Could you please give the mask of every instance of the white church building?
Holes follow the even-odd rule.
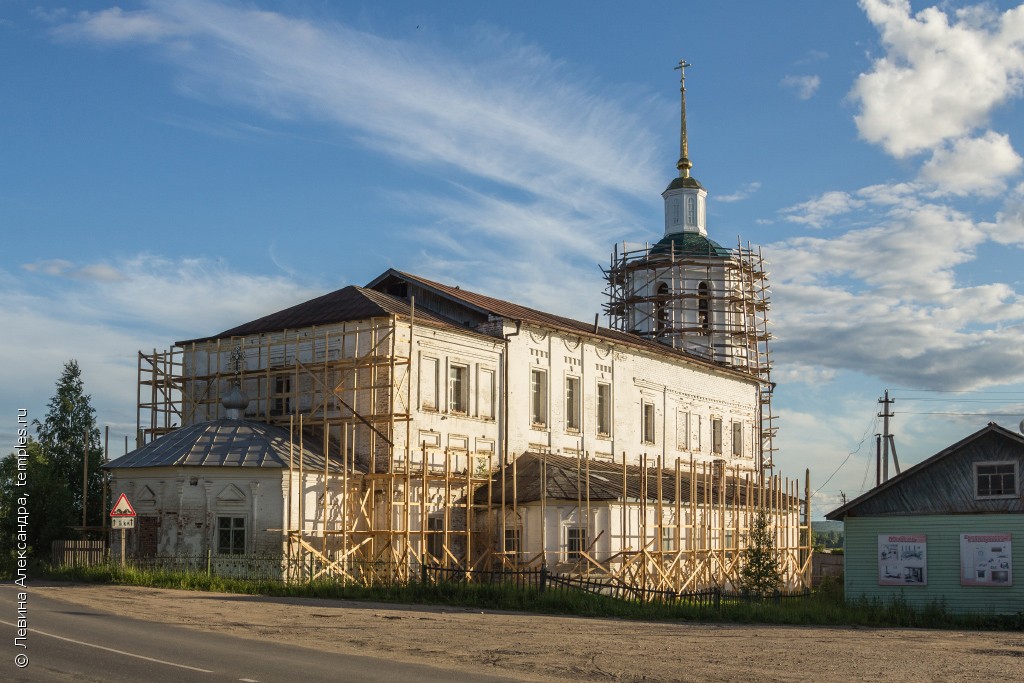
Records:
[[[749,247],[725,248],[708,238],[705,188],[690,175],[683,86],[679,174],[664,191],[665,233],[654,245],[617,245],[606,273],[608,326],[569,319],[402,271],[389,269],[362,287],[349,286],[207,337],[177,342],[169,350],[139,355],[139,448],[107,465],[114,477],[114,496],[125,491],[139,515],[139,527],[128,537],[128,551],[138,556],[206,555],[214,560],[256,555],[296,558],[316,576],[411,578],[422,565],[477,569],[539,566],[680,590],[732,582],[753,510],[766,506],[774,518],[788,584],[799,587],[807,575],[810,507],[805,482],[776,476],[770,462],[774,432],[766,328],[767,282],[760,253]]]

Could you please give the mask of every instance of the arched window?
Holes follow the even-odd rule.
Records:
[[[656,331],[660,334],[669,328],[669,322],[668,297],[669,289],[667,284],[663,282],[657,288],[656,292],[658,297],[655,303]]]
[[[710,294],[708,283],[703,281],[698,284],[698,324],[702,332],[710,332],[711,323]]]

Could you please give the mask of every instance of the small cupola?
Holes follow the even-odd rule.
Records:
[[[685,91],[685,68],[691,65],[681,59],[677,68],[681,73],[681,89],[680,157],[677,163],[679,174],[662,194],[665,204],[665,235],[689,232],[697,233],[703,236],[707,236],[706,219],[706,204],[707,190],[689,173],[693,166],[688,156],[688,148]]]

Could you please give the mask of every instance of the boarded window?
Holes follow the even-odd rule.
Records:
[[[742,456],[743,452],[743,422],[732,422],[732,454],[735,456]]]
[[[438,410],[438,372],[439,362],[437,358],[422,357],[420,367],[420,396],[421,408],[428,410]]]
[[[565,395],[566,406],[565,425],[567,430],[579,430],[581,421],[580,414],[581,397],[580,392],[580,386],[581,380],[577,377],[566,377],[566,397]]]
[[[597,431],[599,435],[608,436],[612,434],[612,404],[611,385],[604,383],[598,383],[597,388]]]
[[[677,422],[676,426],[677,438],[677,450],[688,450],[690,446],[690,414],[682,410],[677,410]]]
[[[712,423],[712,452],[716,454],[722,454],[722,441],[723,437],[722,432],[722,420],[719,418],[712,418],[711,425]]]
[[[481,369],[479,373],[478,392],[478,407],[479,417],[492,420],[495,416],[494,411],[494,371],[487,369]]]
[[[653,403],[642,403],[642,439],[644,443],[655,444],[655,409]]]
[[[534,426],[546,426],[548,422],[547,397],[547,374],[544,370],[533,369],[531,372],[531,421]]]

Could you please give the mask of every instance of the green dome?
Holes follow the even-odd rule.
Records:
[[[649,256],[676,254],[676,257],[688,256],[725,258],[730,256],[730,251],[705,236],[695,232],[673,233],[666,236],[651,248]]]

